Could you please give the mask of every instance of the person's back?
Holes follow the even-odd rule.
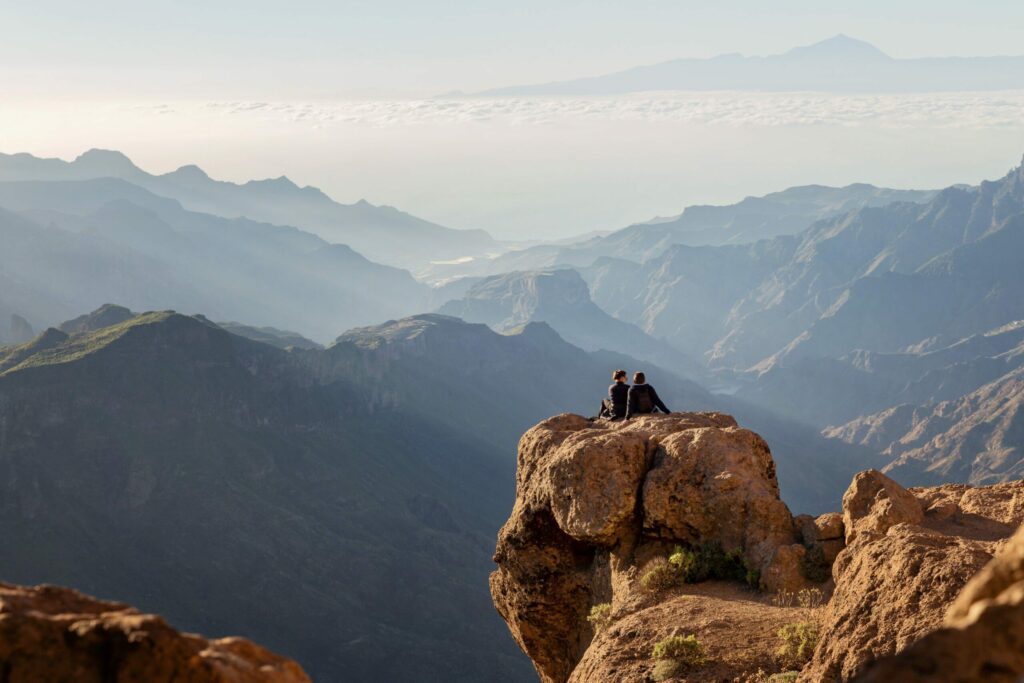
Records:
[[[645,373],[637,372],[634,376],[634,384],[628,391],[625,419],[629,419],[635,415],[652,413],[659,409],[667,415],[670,411],[660,398],[654,388],[646,383]]]
[[[609,398],[602,402],[601,416],[613,419],[623,418],[627,410],[629,386],[626,381],[627,375],[624,370],[616,370],[613,374],[614,383],[609,386],[608,393]]]

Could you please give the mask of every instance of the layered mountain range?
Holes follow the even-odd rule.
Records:
[[[647,334],[637,326],[612,317],[591,300],[588,287],[579,273],[571,269],[552,269],[536,271],[514,272],[482,279],[471,286],[462,298],[451,300],[440,308],[439,312],[473,322],[481,322],[501,332],[511,331],[531,322],[547,322],[564,340],[587,350],[618,350],[659,365],[691,379],[702,375],[702,366],[666,342]]]
[[[864,184],[854,184],[839,188],[816,185],[796,187],[758,197],[748,197],[734,204],[718,206],[696,205],[688,207],[679,215],[636,224],[602,235],[512,250],[490,258],[464,259],[456,263],[434,264],[424,271],[427,276],[441,279],[458,277],[492,275],[511,271],[566,266],[590,266],[599,256],[641,262],[660,255],[673,245],[705,246],[710,245],[744,244],[772,237],[797,234],[818,220],[836,217],[861,208],[883,206],[897,201],[923,203],[936,196],[934,191],[896,190]]]
[[[620,259],[600,259],[582,270],[594,301],[609,313],[671,343],[693,357],[700,357],[744,398],[820,428],[841,424],[906,403],[921,407],[917,414],[937,410],[935,403],[960,400],[1005,376],[999,387],[986,387],[983,396],[1014,386],[1011,374],[1018,366],[1018,321],[1023,319],[1021,241],[1024,237],[1024,166],[999,179],[973,188],[949,187],[924,204],[899,202],[880,207],[867,207],[815,223],[802,232],[741,245],[691,247],[677,244],[641,263]],[[939,468],[979,482],[1009,475],[1021,453],[995,445],[995,471],[983,474],[968,463]],[[936,460],[951,455],[951,446],[930,446]],[[985,446],[972,453],[961,450],[958,458],[988,458]],[[878,441],[854,440],[859,443],[889,448]],[[928,440],[939,435],[933,422],[929,432]],[[965,401],[976,406],[981,398]]]
[[[102,178],[93,180],[0,182],[0,234],[5,248],[0,253],[0,317],[21,313],[38,329],[114,300],[135,309],[176,308],[201,311],[215,318],[297,330],[320,341],[328,341],[342,329],[425,310],[431,291],[404,270],[372,262],[346,245],[328,243],[316,235],[295,228],[189,211],[176,202],[119,179]]]
[[[19,155],[0,157],[0,526],[5,581],[61,583],[157,612],[190,631],[241,633],[297,660],[316,680],[530,680],[530,668],[504,634],[485,588],[493,536],[513,501],[514,448],[524,430],[546,416],[567,411],[595,415],[613,369],[644,370],[672,410],[726,411],[765,437],[782,500],[796,513],[830,511],[856,471],[877,466],[908,486],[958,481],[989,485],[1021,476],[1024,333],[1024,166],[995,181],[934,191],[898,191],[864,185],[795,188],[721,207],[689,207],[677,217],[638,224],[610,234],[513,250],[411,221],[395,228],[368,206],[365,221],[314,191],[283,182],[224,184],[190,168],[162,176],[147,174],[116,153],[92,152],[71,163]],[[356,248],[378,231],[389,236],[373,261]]]
[[[349,331],[325,349],[266,343],[232,333],[207,319],[170,312],[132,313],[123,307],[107,306],[46,331],[30,342],[0,349],[0,523],[5,540],[0,555],[7,581],[59,583],[131,602],[193,631],[240,633],[295,659],[317,680],[528,680],[528,666],[502,634],[486,593],[491,540],[511,499],[515,444],[524,428],[544,414],[567,409],[595,413],[611,367],[639,367],[638,360],[608,351],[589,353],[565,342],[546,324],[533,322],[507,336],[448,316],[428,314]],[[754,407],[741,408],[777,445],[786,498],[801,510],[820,510],[834,501],[834,489],[862,461],[860,447],[840,445],[848,460],[824,458],[823,437]],[[676,410],[737,405],[650,365],[663,398]],[[269,333],[244,329],[257,339]]]
[[[898,192],[862,186],[797,188],[725,207],[691,207],[677,218],[639,225],[576,243],[532,247],[462,267],[474,274],[510,267],[527,269],[482,278],[472,275],[447,286],[455,300],[441,309],[503,328],[534,315],[542,317],[580,345],[628,344],[635,356],[676,367],[707,385],[820,430],[827,436],[879,452],[893,474],[912,484],[952,480],[986,483],[1015,476],[1022,456],[1015,409],[1021,353],[1022,230],[1024,226],[1024,166],[997,180],[935,192]],[[542,306],[539,283],[575,282],[567,270],[578,271],[587,285],[566,286],[555,304],[551,285]],[[667,344],[704,367],[694,367],[650,347],[650,339]],[[624,336],[616,326],[625,321],[647,334],[643,339]],[[584,315],[595,304],[601,315]]]
[[[139,168],[125,155],[116,151],[92,149],[70,162],[52,158],[39,158],[26,154],[0,155],[0,181],[76,181],[116,178],[165,198],[175,199],[187,210],[228,218],[244,217],[256,221],[300,227],[333,244],[345,244],[371,260],[404,268],[421,267],[430,261],[463,257],[495,249],[495,241],[483,230],[453,230],[416,217],[389,206],[375,206],[363,200],[353,204],[339,204],[315,187],[300,187],[284,176],[238,184],[212,179],[196,165],[187,165],[169,173],[154,175]]]

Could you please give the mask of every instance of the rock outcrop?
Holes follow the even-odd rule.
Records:
[[[197,635],[178,633],[158,616],[140,613],[127,605],[95,599],[69,589],[50,586],[25,587],[0,583],[0,678],[7,683],[28,683],[38,681],[75,681],[81,683],[112,681],[145,681],[152,683],[309,683],[309,679],[298,664],[242,638],[206,639]]]
[[[924,518],[924,512],[919,501],[909,492],[890,478],[874,469],[857,474],[843,497],[843,519],[846,543],[851,544],[861,535],[867,538],[878,538],[894,525],[902,523],[913,524],[919,523]]]
[[[989,562],[993,554],[1024,520],[1024,481],[982,487],[955,485],[907,490],[876,470],[858,474],[843,499],[847,546],[840,552],[832,568],[835,590],[823,614],[820,643],[809,665],[801,672],[801,682],[849,681],[864,673],[873,660],[902,652],[942,625],[947,611],[967,583]],[[869,680],[980,680],[967,677],[905,679],[885,676]],[[961,606],[957,613],[967,615],[971,608]],[[964,651],[955,657],[970,659],[971,655]]]
[[[644,416],[626,423],[593,422],[574,415],[563,415],[541,422],[522,437],[519,446],[516,505],[499,535],[495,558],[498,568],[491,576],[491,593],[496,606],[522,649],[531,657],[543,682],[568,681],[594,635],[586,619],[593,604],[609,602],[617,609],[630,599],[641,567],[652,558],[665,555],[674,545],[693,547],[709,543],[740,556],[753,577],[760,576],[762,587],[769,591],[806,585],[800,573],[805,546],[787,506],[780,500],[773,459],[766,443],[755,433],[738,427],[733,417],[717,413],[688,413],[665,416]],[[824,536],[835,532],[836,520],[823,521]]]
[[[527,432],[520,441],[515,509],[499,536],[490,588],[496,607],[546,683],[648,680],[653,671],[652,646],[667,636],[694,634],[707,657],[685,673],[687,681],[762,680],[767,673],[800,667],[800,662],[778,653],[780,628],[815,623],[819,642],[797,680],[808,683],[862,681],[1016,681],[1024,671],[1024,531],[1007,541],[1024,521],[1024,481],[980,487],[959,484],[907,489],[875,469],[856,474],[843,498],[843,512],[793,518],[779,498],[772,457],[765,442],[724,414],[696,413],[643,417],[626,424],[591,421],[569,414],[546,420]],[[695,548],[709,544],[738,555],[764,592],[752,591],[736,581],[717,581],[641,591],[639,578],[675,546]],[[821,593],[792,594],[829,578]],[[600,628],[590,626],[587,615],[598,604]]]
[[[1024,675],[1024,528],[1021,528],[989,564],[970,581],[949,609],[943,627],[933,631],[899,654],[873,662],[857,681],[861,683],[880,683],[891,681],[910,683],[924,683],[928,681],[986,681],[992,683],[1015,683]]]

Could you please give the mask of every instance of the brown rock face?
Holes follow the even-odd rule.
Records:
[[[705,427],[686,429],[663,438],[653,466],[647,474],[643,487],[643,532],[645,536],[696,544],[703,540],[715,540],[728,549],[743,549],[751,565],[761,569],[777,547],[793,543],[792,515],[780,498],[774,464],[768,446],[760,436],[748,430],[733,428]]]
[[[852,544],[860,534],[876,536],[884,533],[892,526],[903,523],[914,524],[919,523],[924,516],[921,504],[912,494],[887,476],[876,470],[869,470],[857,474],[843,497],[843,519],[847,545]]]
[[[731,417],[713,412],[642,417],[627,423],[590,422],[578,416],[563,415],[542,422],[522,436],[519,448],[516,505],[499,535],[495,559],[499,569],[490,576],[493,601],[519,644],[533,661],[543,682],[567,681],[593,637],[586,616],[593,605],[600,602],[624,603],[642,563],[678,544],[718,543],[724,551],[739,551],[749,567],[760,571],[768,590],[794,584],[802,552],[790,512],[780,500],[774,465],[767,444],[753,432],[739,428]]]
[[[309,679],[296,662],[276,655],[245,639],[227,638],[211,641],[195,635],[178,633],[157,616],[142,614],[123,604],[97,600],[72,590],[50,586],[23,587],[0,583],[0,672],[5,683],[33,683],[39,681],[73,681],[80,683],[115,681],[142,681],[157,683],[309,683]]]
[[[854,541],[841,552],[832,568],[836,589],[824,612],[820,644],[799,680],[810,682],[851,680],[864,673],[872,660],[901,652],[943,624],[944,615],[968,581],[984,567],[1001,544],[1024,519],[1024,481],[979,488],[954,485],[908,491],[879,473],[865,472],[857,476],[843,500],[847,539],[854,528]],[[981,680],[985,678],[905,678],[883,677],[869,679],[878,681],[929,680]],[[965,652],[957,656],[969,659],[971,655]],[[918,519],[917,523],[896,520]]]
[[[919,683],[938,681],[989,681],[993,683],[1012,683],[1024,676],[1024,528],[1023,526],[989,564],[970,581],[947,612],[944,626],[926,636],[899,654],[876,661],[857,680],[864,683],[882,683],[888,681]]]

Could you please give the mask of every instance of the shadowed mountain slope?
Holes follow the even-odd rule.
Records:
[[[52,328],[31,343],[0,351],[0,528],[5,540],[0,558],[10,581],[59,583],[123,599],[160,613],[189,630],[241,633],[299,660],[314,678],[329,680],[528,680],[528,666],[500,636],[501,625],[486,596],[491,540],[512,495],[513,447],[524,426],[552,409],[594,409],[608,382],[605,362],[567,344],[543,324],[528,324],[520,333],[507,336],[445,316],[427,315],[351,331],[326,350],[282,350],[234,335],[205,320],[167,312],[142,314],[103,328],[96,323],[117,309],[109,307],[67,327],[84,331],[69,335]],[[665,378],[663,392],[681,407],[706,401],[698,388]],[[562,378],[542,391],[543,377]]]
[[[465,430],[457,432],[418,409],[416,393],[395,386],[372,396],[358,390],[362,372],[383,372],[390,361],[343,342],[329,351],[288,352],[235,336],[205,321],[171,313],[146,313],[116,325],[69,337],[55,331],[0,360],[0,486],[4,576],[14,581],[64,583],[105,596],[116,596],[162,614],[189,630],[241,633],[299,659],[314,678],[324,680],[526,680],[523,662],[497,636],[500,624],[490,611],[483,582],[489,565],[486,549],[497,527],[511,469],[492,441]]]

